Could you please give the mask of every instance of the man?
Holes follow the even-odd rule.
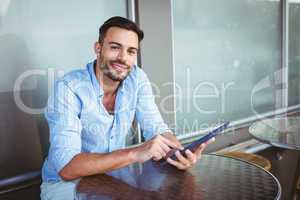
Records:
[[[42,193],[42,199],[54,193],[57,184],[62,182],[69,183],[81,177],[107,172],[137,162],[141,163],[151,159],[157,161],[165,157],[171,149],[182,149],[182,146],[163,121],[154,100],[150,83],[144,72],[135,65],[140,42],[143,38],[143,32],[130,20],[120,17],[111,17],[99,28],[99,40],[94,45],[96,60],[87,64],[86,69],[74,71],[67,74],[55,84],[54,93],[49,98],[45,116],[48,121],[50,130],[50,147],[48,157],[45,161],[42,172],[43,182],[41,187]],[[178,150],[176,154],[177,160],[167,159],[168,163],[182,170],[187,169],[195,164],[206,144],[204,144],[194,153],[187,151],[185,158]],[[135,115],[140,125],[146,142],[136,147],[125,148],[125,139]]]

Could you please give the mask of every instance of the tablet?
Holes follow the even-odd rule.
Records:
[[[221,133],[228,127],[230,122],[227,122],[225,123],[209,132],[209,133],[197,140],[193,142],[187,146],[182,150],[180,150],[180,153],[184,156],[185,156],[185,152],[188,148],[191,152],[194,152],[202,143],[206,142],[212,138],[215,137]],[[175,160],[176,160],[176,156],[175,154],[176,150],[173,149],[168,153],[165,159],[169,158],[169,157]]]

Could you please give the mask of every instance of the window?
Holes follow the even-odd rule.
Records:
[[[220,121],[235,121],[258,115],[280,107],[276,101],[276,73],[281,67],[281,46],[280,1],[266,1],[230,0],[220,4],[220,1],[205,0],[201,1],[195,0],[188,1],[174,0],[173,6],[175,78],[176,90],[176,129],[178,133],[185,134],[207,128]]]
[[[36,152],[41,150],[40,146],[39,135],[41,139],[44,156],[47,152],[48,132],[45,120],[43,118],[43,110],[46,105],[48,96],[55,79],[71,69],[85,67],[85,64],[94,58],[93,51],[93,45],[98,37],[98,27],[109,17],[115,15],[126,16],[126,1],[122,0],[107,1],[103,0],[77,1],[64,1],[54,0],[50,1],[28,0],[6,0],[0,2],[0,66],[1,70],[0,87],[0,111],[1,115],[0,132],[0,164],[6,166],[16,166],[12,168],[1,170],[0,177],[14,175],[28,170],[39,169],[42,159],[32,155],[41,155]]]

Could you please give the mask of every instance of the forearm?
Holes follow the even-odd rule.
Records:
[[[101,154],[99,153],[81,153],[75,156],[58,174],[65,180],[73,180],[82,177],[97,174],[104,173],[116,169],[123,167],[136,162],[134,154],[135,148],[125,149],[114,151],[110,153]]]
[[[73,180],[82,177],[91,175],[104,173],[113,170],[129,165],[133,163],[138,162],[142,163],[150,159],[158,160],[164,157],[170,149],[169,147],[177,149],[182,149],[181,143],[177,141],[175,137],[169,133],[163,135],[157,135],[150,140],[136,147],[114,151],[110,153],[101,154],[99,153],[81,153],[74,156],[72,160],[58,173],[65,180]]]

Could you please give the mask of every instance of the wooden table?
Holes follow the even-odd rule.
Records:
[[[182,200],[197,199],[205,200],[210,199],[222,200],[259,199],[265,200],[272,199],[279,199],[281,195],[281,188],[277,179],[270,173],[262,168],[237,159],[215,155],[203,155],[197,163],[197,165],[187,171],[180,171],[168,164],[162,165],[152,161],[147,162],[143,164],[134,164],[122,169],[114,171],[108,174],[85,177],[80,180],[76,188],[76,199],[97,199],[162,199]]]

